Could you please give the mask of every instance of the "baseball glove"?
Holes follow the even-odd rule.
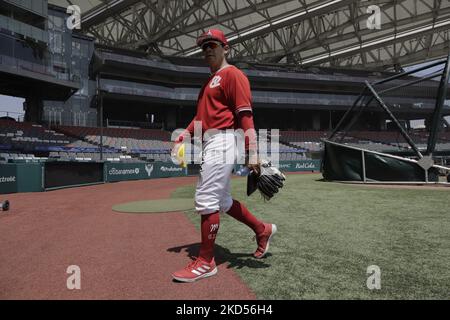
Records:
[[[270,161],[262,160],[259,166],[259,175],[256,171],[252,170],[248,176],[247,185],[247,195],[249,196],[257,189],[259,190],[263,198],[267,201],[271,199],[284,185],[284,182],[286,179],[285,175],[277,168],[273,166]]]

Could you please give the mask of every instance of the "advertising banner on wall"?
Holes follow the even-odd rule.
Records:
[[[12,193],[21,192],[37,192],[42,191],[42,164],[34,163],[36,164],[0,164],[0,194]]]
[[[124,181],[131,180],[138,180],[159,178],[168,177],[173,177],[186,176],[186,169],[169,162],[154,162],[152,163],[105,163],[105,178],[106,182]]]
[[[6,193],[10,193],[17,192],[17,172],[16,165],[3,164],[1,165],[0,166],[0,193],[4,194]]]
[[[279,169],[282,171],[290,172],[311,171],[320,171],[320,160],[300,160],[296,161],[280,161]]]

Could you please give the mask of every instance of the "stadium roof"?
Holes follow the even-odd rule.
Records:
[[[196,37],[209,28],[221,28],[227,35],[232,45],[231,57],[236,60],[269,63],[289,63],[306,66],[326,66],[383,70],[404,67],[445,56],[449,53],[450,1],[442,0],[326,0],[248,0],[244,1],[230,0],[145,0],[124,0],[104,1],[92,0],[80,1],[49,0],[49,3],[65,7],[71,4],[79,5],[82,11],[82,32],[96,38],[99,44],[116,47],[140,50],[152,54],[174,56],[200,56],[195,44]],[[380,25],[378,29],[376,12],[379,8]]]

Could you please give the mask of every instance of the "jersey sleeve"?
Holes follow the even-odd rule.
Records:
[[[252,99],[250,85],[248,78],[246,77],[244,73],[237,69],[233,69],[227,74],[227,78],[225,84],[224,90],[225,96],[233,113],[237,114],[242,111],[252,111]]]
[[[237,117],[238,119],[239,127],[244,131],[245,135],[245,150],[249,150],[254,151],[252,150],[257,150],[257,137],[256,132],[254,127],[253,116],[251,112],[240,112]]]

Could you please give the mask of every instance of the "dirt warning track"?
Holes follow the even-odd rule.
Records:
[[[199,247],[200,233],[182,212],[155,214],[121,214],[112,211],[112,206],[119,203],[151,199],[168,198],[177,187],[196,182],[196,177],[187,177],[114,183],[58,190],[40,193],[29,193],[2,195],[11,202],[11,211],[0,213],[0,299],[180,299],[184,300],[211,299],[255,299],[255,295],[227,265],[226,261],[219,265],[219,275],[190,284],[172,282],[171,273],[183,267],[190,261],[188,256]],[[66,271],[72,265],[80,267],[80,289],[68,290],[67,281],[73,274]]]

